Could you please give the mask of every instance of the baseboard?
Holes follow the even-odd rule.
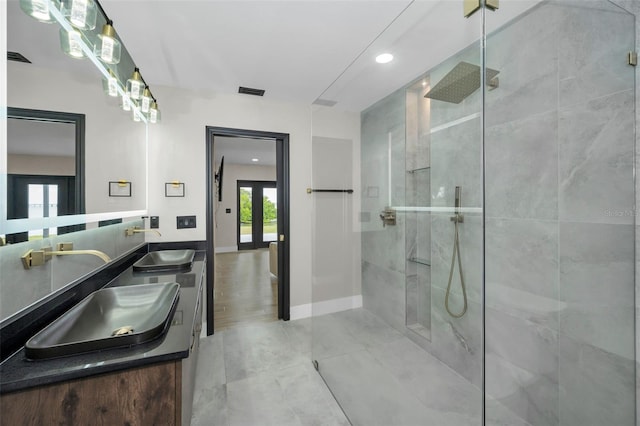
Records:
[[[238,251],[238,247],[236,246],[230,246],[226,247],[215,247],[215,253],[221,253],[236,252]]]
[[[294,306],[290,306],[290,319],[293,320],[328,314],[362,307],[363,305],[362,295],[358,295],[356,296],[346,297],[313,303]]]

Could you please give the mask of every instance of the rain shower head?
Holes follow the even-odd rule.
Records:
[[[464,62],[460,62],[431,89],[424,97],[458,104],[468,97],[480,87],[481,81],[480,66]],[[499,71],[487,68],[486,73],[486,80],[490,82],[498,75]]]

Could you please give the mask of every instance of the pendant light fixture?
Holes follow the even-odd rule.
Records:
[[[142,97],[142,94],[145,86],[138,68],[136,67],[133,73],[131,78],[127,80],[127,85],[126,90],[129,95],[131,99],[138,100]]]
[[[117,97],[119,93],[118,92],[118,79],[110,68],[108,71],[109,77],[103,78],[103,89],[106,94],[112,97]]]
[[[144,114],[149,113],[150,107],[153,100],[151,93],[148,86],[145,86],[142,97],[141,98],[141,110]]]
[[[133,121],[136,122],[140,122],[141,120],[141,114],[139,110],[135,109],[132,111],[133,117]]]
[[[50,13],[50,7],[52,6],[59,10],[60,8],[60,0],[20,0],[20,6],[23,11],[28,15],[37,20],[44,23],[52,23],[57,21],[53,18]]]
[[[61,50],[69,56],[75,59],[81,59],[85,57],[85,53],[82,49],[82,34],[78,31],[73,29],[69,31],[65,30],[64,28],[60,28],[59,35],[60,33],[60,38]]]
[[[103,27],[101,34],[98,35],[98,42],[96,46],[96,56],[103,62],[109,64],[117,64],[120,62],[121,50],[121,44],[117,38],[113,24],[113,22],[109,19]]]
[[[154,100],[151,104],[149,112],[149,122],[153,124],[159,123],[160,119],[160,111],[158,108],[157,102]]]
[[[92,30],[96,27],[97,11],[96,3],[92,0],[68,0],[65,4],[63,10],[63,14],[74,27],[81,30]]]
[[[131,107],[132,101],[131,101],[129,96],[128,93],[124,93],[122,97],[122,101],[121,106],[123,110],[127,112],[131,111],[132,108]]]

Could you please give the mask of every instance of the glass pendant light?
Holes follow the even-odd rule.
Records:
[[[113,27],[113,22],[109,19],[103,27],[102,32],[98,36],[99,41],[96,46],[96,56],[103,62],[109,64],[117,64],[120,62],[121,50],[121,44],[116,37],[115,29]]]
[[[140,111],[139,111],[135,109],[133,111],[133,121],[136,122],[140,122],[141,120],[140,114],[141,115]]]
[[[151,93],[148,86],[145,86],[145,88],[143,94],[141,98],[141,110],[144,114],[149,113],[150,107],[153,100]]]
[[[74,27],[83,30],[92,30],[96,27],[97,11],[96,3],[92,0],[68,0],[65,5],[64,10],[64,15]]]
[[[160,120],[160,110],[158,109],[157,102],[155,101],[154,100],[151,104],[149,112],[149,122],[154,124],[159,122]]]
[[[47,23],[51,23],[55,22],[54,18],[50,15],[50,7],[52,6],[60,10],[60,4],[59,0],[20,0],[20,6],[23,11],[28,15],[41,22]]]
[[[121,105],[123,110],[129,112],[127,111],[131,111],[131,105],[132,101],[131,101],[129,96],[126,92],[122,97],[122,103]]]
[[[106,94],[112,97],[117,97],[119,93],[118,92],[118,80],[113,71],[109,68],[109,77],[102,80],[103,84],[103,89]]]
[[[85,57],[85,54],[82,49],[82,34],[76,30],[72,30],[68,32],[63,28],[61,27],[59,32],[60,36],[60,42],[62,51],[71,57],[77,59],[81,59]]]
[[[141,98],[145,86],[142,80],[142,78],[138,68],[136,67],[133,73],[131,78],[127,81],[127,85],[126,90],[129,95],[131,99],[137,100]]]

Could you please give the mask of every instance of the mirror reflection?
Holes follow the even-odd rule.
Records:
[[[29,17],[20,9],[18,0],[7,1],[7,50],[18,54],[10,54],[7,64],[7,103],[10,111],[35,110],[55,115],[84,116],[84,150],[80,146],[78,124],[72,119],[15,116],[10,114],[7,123],[8,142],[7,151],[7,196],[7,223],[0,228],[8,229],[7,242],[20,242],[37,234],[45,236],[54,232],[60,233],[61,229],[38,230],[30,223],[23,225],[14,219],[109,213],[112,218],[114,212],[138,212],[146,209],[146,123],[133,121],[131,112],[122,111],[119,98],[107,96],[103,91],[102,77],[88,59],[78,60],[65,55],[59,47],[59,26],[43,24]],[[109,197],[109,181],[127,181],[132,183],[131,197]],[[126,73],[133,64],[128,54],[119,66]],[[68,230],[77,230],[82,228],[69,226]],[[76,223],[84,222],[84,218],[79,217]],[[21,55],[27,62],[17,60]],[[29,190],[33,199],[29,200]]]

